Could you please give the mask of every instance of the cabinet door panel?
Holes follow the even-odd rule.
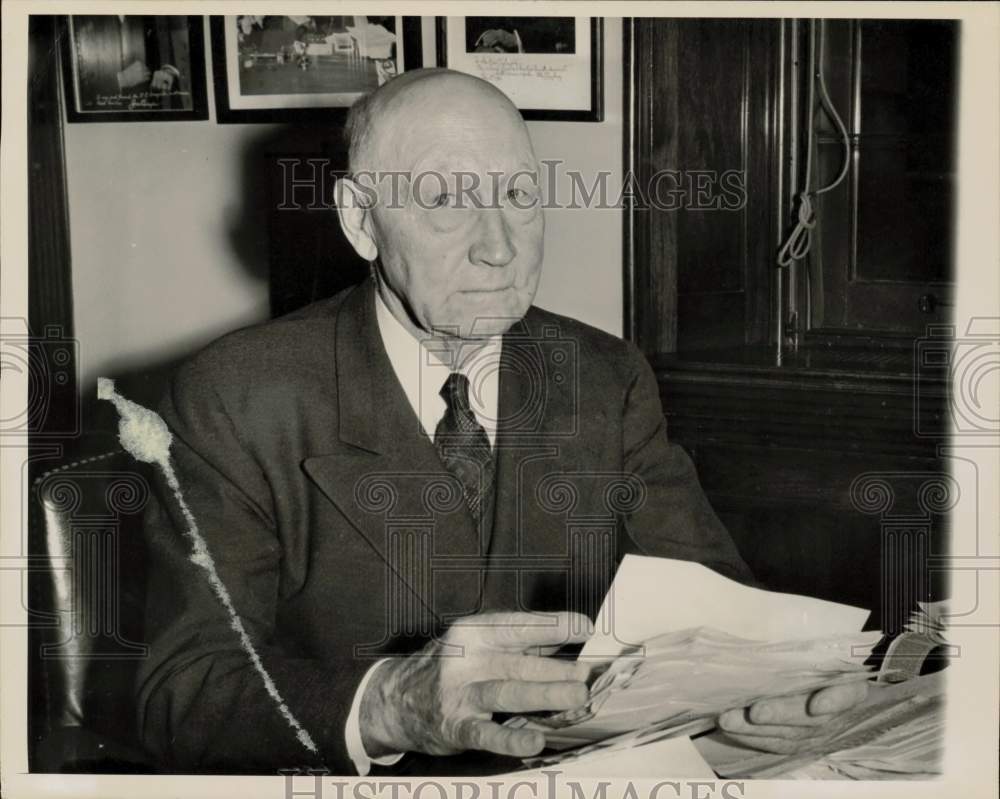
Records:
[[[778,179],[775,134],[779,20],[635,19],[631,43],[635,52],[628,78],[631,89],[629,110],[634,137],[632,165],[638,184],[651,194],[645,207],[633,209],[626,223],[634,232],[627,266],[632,289],[627,314],[632,320],[632,336],[649,355],[711,347],[726,347],[767,342],[774,249],[774,191]]]
[[[947,322],[952,301],[955,210],[955,143],[957,23],[945,20],[827,21],[824,67],[833,100],[847,124],[851,136],[848,178],[817,202],[818,233],[810,264],[813,332],[883,334],[908,336],[921,335],[929,324]],[[822,114],[816,153],[817,187],[836,176],[844,157],[842,141]]]

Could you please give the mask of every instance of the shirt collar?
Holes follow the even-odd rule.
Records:
[[[422,340],[413,335],[392,313],[376,289],[375,296],[377,325],[392,368],[425,434],[432,439],[438,423],[446,411],[446,404],[439,392],[452,369],[448,364],[451,356],[439,340],[427,337]],[[470,407],[487,434],[492,446],[495,442],[498,413],[499,383],[499,364],[502,347],[502,335],[489,337],[484,345],[469,357],[465,357],[455,370],[468,377],[470,385]]]

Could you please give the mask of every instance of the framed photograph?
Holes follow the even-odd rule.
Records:
[[[484,78],[504,91],[514,101],[526,120],[601,121],[603,117],[603,60],[602,45],[603,20],[591,17],[469,17],[438,17],[437,22],[437,64]]]
[[[203,120],[208,118],[202,20],[201,16],[104,14],[100,15],[71,15],[63,18],[63,67],[68,122]]]
[[[330,119],[331,109],[345,111],[358,98],[406,70],[423,66],[419,17],[385,16],[268,16],[236,15],[211,17],[211,34],[217,121],[222,123],[245,122],[286,122]]]

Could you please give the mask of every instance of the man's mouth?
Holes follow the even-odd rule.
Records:
[[[498,293],[514,289],[513,285],[504,286],[495,288],[482,288],[461,290],[460,293],[469,294],[487,294]]]

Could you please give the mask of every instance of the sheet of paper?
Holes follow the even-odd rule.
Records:
[[[582,650],[580,657],[600,659],[615,657],[630,647],[666,632],[701,626],[708,626],[743,638],[770,641],[814,638],[859,631],[869,616],[869,610],[799,595],[772,592],[744,586],[696,563],[671,559],[625,555],[599,613],[594,634]]]
[[[715,779],[716,775],[695,747],[691,739],[686,736],[657,741],[643,746],[620,748],[590,754],[573,761],[537,769],[514,772],[504,776],[522,779],[544,779],[544,772],[558,771],[562,779],[573,778],[658,778]]]

